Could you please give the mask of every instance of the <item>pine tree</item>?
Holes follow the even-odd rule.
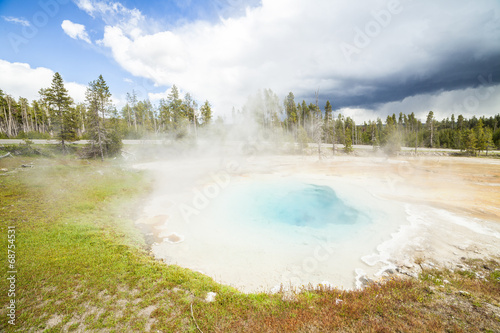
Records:
[[[211,106],[208,100],[206,100],[200,109],[202,121],[202,126],[207,126],[211,124],[212,120],[212,113]]]
[[[174,129],[180,129],[184,124],[185,117],[182,111],[182,100],[180,97],[179,91],[176,85],[173,85],[170,93],[167,98],[167,103],[169,110],[172,115]]]
[[[111,94],[107,85],[101,74],[98,79],[89,83],[86,94],[86,99],[88,111],[88,115],[90,119],[90,126],[89,131],[90,135],[91,155],[96,155],[96,151],[95,147],[97,144],[99,155],[103,161],[106,150],[106,130],[104,122],[105,122],[106,113],[110,105]]]
[[[491,128],[489,126],[485,131],[485,143],[486,155],[488,155],[488,152],[490,148],[494,148],[493,136],[493,132]]]
[[[345,138],[344,151],[345,153],[349,153],[353,151],[352,142],[352,137],[351,139],[352,132],[350,127],[347,127],[345,133]]]
[[[181,105],[182,112],[184,116],[188,121],[189,123],[193,124],[193,126],[195,137],[197,134],[197,129],[198,123],[197,114],[197,104],[194,100],[189,92],[185,94],[185,95]]]
[[[297,107],[294,100],[294,96],[292,92],[290,92],[286,98],[284,104],[286,115],[286,120],[287,126],[290,131],[293,129],[293,124],[294,126],[297,122],[298,118],[297,117]]]
[[[68,91],[65,89],[62,77],[57,71],[53,77],[51,87],[45,90],[47,100],[49,108],[52,114],[53,124],[57,131],[56,137],[60,140],[63,152],[67,152],[66,142],[76,141],[76,119],[74,119],[74,112],[71,112],[70,107],[73,102],[72,98],[68,95]]]
[[[173,118],[172,113],[167,101],[166,100],[162,98],[159,103],[159,114],[161,126],[163,127],[163,130],[167,131],[171,129],[172,128],[172,124]]]
[[[433,148],[434,142],[434,115],[433,111],[429,111],[426,123],[430,131],[430,147]]]
[[[328,126],[328,124],[331,118],[332,111],[332,107],[329,101],[329,100],[326,101],[325,110],[325,115],[324,122],[325,120],[325,125]]]
[[[470,129],[466,129],[463,133],[463,140],[462,138],[463,145],[462,149],[464,149],[469,155],[473,155],[476,153],[477,145],[477,140],[476,135],[474,131]]]
[[[487,141],[486,134],[485,134],[483,121],[484,120],[480,119],[479,120],[474,128],[475,135],[477,140],[476,145],[476,150],[477,148],[479,154],[482,153],[480,152],[487,149]]]

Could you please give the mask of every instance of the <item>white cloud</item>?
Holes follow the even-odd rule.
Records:
[[[240,107],[249,95],[262,88],[270,88],[282,98],[291,90],[299,99],[311,97],[318,88],[325,99],[330,97],[324,95],[347,96],[355,104],[356,97],[379,96],[382,86],[404,87],[406,82],[437,81],[436,77],[461,53],[466,59],[484,59],[500,52],[500,44],[491,42],[498,38],[497,32],[500,27],[500,6],[496,0],[487,0],[477,3],[443,0],[438,4],[432,1],[388,0],[377,0],[369,2],[347,2],[319,0],[312,3],[306,0],[263,0],[260,7],[247,8],[245,15],[221,20],[215,23],[197,21],[184,24],[170,30],[145,29],[145,16],[136,9],[129,9],[118,3],[89,0],[78,0],[77,5],[91,15],[100,15],[106,23],[103,39],[98,43],[109,48],[115,60],[132,75],[149,79],[158,85],[168,87],[174,84],[191,93],[199,100],[208,99],[219,114],[228,114],[233,106]],[[420,93],[403,90],[397,100]],[[351,45],[352,54],[346,53],[342,46]],[[445,85],[454,80],[450,75],[442,89],[452,89]],[[379,107],[375,111],[382,112],[390,108]],[[452,67],[446,74],[454,73]],[[436,103],[441,100],[429,98]],[[441,15],[445,8],[447,15]]]
[[[91,16],[95,18],[98,14],[104,22],[108,25],[119,27],[123,31],[129,36],[136,37],[143,33],[143,29],[150,30],[152,25],[154,25],[151,21],[147,22],[141,12],[137,9],[128,9],[119,2],[92,0],[76,0],[77,6]]]
[[[9,94],[15,98],[23,97],[29,100],[35,100],[40,98],[38,91],[42,88],[46,88],[50,87],[55,72],[50,69],[42,67],[31,68],[29,64],[16,62],[13,63],[0,59],[0,83],[0,89],[2,89],[5,94]],[[64,82],[65,86],[69,93],[76,103],[84,102],[85,96],[86,86],[75,82]]]
[[[163,92],[155,93],[150,93],[152,92],[147,93],[147,98],[153,103],[157,103],[162,99],[168,99],[168,97],[171,93],[172,92],[172,88],[169,88]],[[183,91],[180,87],[176,87],[178,88],[178,92],[180,97],[183,98],[187,92],[188,91]]]
[[[395,114],[397,118],[399,113],[408,114],[414,113],[417,118],[425,123],[428,111],[433,111],[436,119],[441,120],[446,118],[450,118],[453,113],[456,117],[461,114],[466,118],[481,115],[492,116],[499,113],[498,105],[500,105],[500,85],[489,84],[474,88],[460,89],[452,91],[447,91],[436,94],[424,94],[408,97],[401,101],[385,103],[373,109],[351,108],[343,108],[339,110],[335,110],[335,116],[339,113],[352,118],[358,123],[373,121],[380,117],[384,123],[388,115]]]
[[[96,10],[91,0],[77,0],[76,3],[78,7],[82,10],[83,10],[93,17],[94,17],[94,11]]]
[[[92,43],[85,29],[85,26],[81,24],[71,22],[70,20],[64,20],[61,25],[62,28],[67,35],[74,39],[80,39],[90,44]]]
[[[31,68],[29,64],[16,62],[12,63],[0,59],[0,71],[3,75],[0,75],[0,88],[7,94],[11,95],[16,98],[21,97],[29,98],[29,100],[38,99],[39,97],[38,93],[39,89],[50,86],[54,72],[47,68],[41,67],[35,68]]]
[[[18,18],[10,16],[2,16],[3,19],[7,22],[9,22],[22,25],[23,26],[28,27],[30,26],[30,22],[22,18]]]
[[[151,102],[153,103],[157,103],[162,99],[167,99],[169,92],[170,94],[171,89],[166,90],[168,91],[157,93],[148,93],[148,97]]]
[[[449,117],[453,114],[457,115],[462,114],[465,118],[470,118],[475,115],[485,115],[490,116],[499,113],[498,105],[500,105],[500,85],[488,84],[475,88],[459,89],[451,91],[445,91],[435,95],[427,94],[418,95],[405,98],[404,101],[387,103],[377,109],[377,112],[385,116],[394,114],[398,115],[401,111],[406,114],[414,113],[420,120],[425,121],[427,115],[429,111],[433,111],[436,118],[440,120]]]
[[[65,82],[65,87],[68,91],[69,94],[73,99],[75,103],[84,103],[85,101],[85,95],[87,88],[88,87],[84,85],[79,83],[71,82],[67,82],[66,84]]]

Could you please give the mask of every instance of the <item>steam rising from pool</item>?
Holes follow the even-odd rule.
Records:
[[[384,226],[393,220],[380,208],[385,206],[367,191],[343,179],[322,176],[304,175],[285,176],[278,174],[253,173],[245,176],[233,176],[227,186],[217,191],[203,191],[213,185],[208,176],[199,188],[175,192],[165,197],[156,196],[153,204],[145,210],[149,215],[164,214],[171,216],[164,226],[164,233],[174,232],[183,238],[183,242],[175,243],[167,240],[152,247],[155,255],[170,264],[176,264],[207,274],[222,283],[232,285],[245,292],[268,291],[281,285],[297,287],[310,284],[315,285],[327,281],[339,287],[350,288],[354,286],[356,268],[363,264],[360,258],[368,253],[372,253],[381,241],[380,230],[385,234],[395,229]],[[188,198],[182,204],[176,203],[166,210],[164,202],[180,197]],[[190,202],[194,203],[180,215],[176,209]],[[206,205],[202,205],[205,199],[210,202]],[[404,217],[404,212],[394,217]],[[194,206],[197,214],[191,213]]]
[[[360,286],[363,276],[374,278],[383,276],[388,268],[394,271],[396,267],[412,267],[408,262],[416,252],[420,254],[438,253],[440,257],[447,259],[466,242],[472,224],[476,230],[476,224],[451,215],[444,215],[434,208],[415,202],[414,189],[394,185],[393,178],[380,176],[376,179],[369,174],[336,172],[339,168],[326,169],[322,164],[295,162],[300,158],[278,156],[248,161],[239,167],[237,163],[226,163],[220,159],[175,161],[146,163],[136,167],[157,171],[156,189],[137,224],[147,224],[157,232],[157,242],[152,247],[153,255],[169,264],[176,264],[205,274],[224,284],[233,286],[244,292],[272,291],[281,286],[298,288],[327,282],[339,288],[352,288]],[[398,162],[357,159],[348,163],[357,163],[358,171],[363,165],[384,167]],[[480,238],[484,244],[496,244],[499,234],[481,229],[486,238]],[[457,233],[458,228],[468,229]]]

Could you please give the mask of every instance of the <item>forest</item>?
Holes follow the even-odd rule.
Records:
[[[67,143],[82,139],[89,140],[88,156],[103,158],[117,153],[121,147],[121,139],[158,138],[170,137],[176,139],[197,135],[200,128],[208,127],[213,121],[212,109],[208,99],[200,107],[191,94],[187,93],[181,98],[179,89],[174,85],[166,99],[161,99],[158,105],[153,105],[148,99],[138,100],[136,92],[127,93],[127,104],[119,110],[111,103],[111,94],[103,76],[88,84],[85,103],[75,103],[69,94],[59,73],[55,73],[51,86],[39,90],[39,99],[30,102],[25,98],[16,99],[0,89],[0,138],[58,139],[64,152]],[[322,109],[318,104],[318,95],[315,103],[297,102],[291,91],[283,101],[270,89],[264,89],[249,97],[240,111],[233,108],[230,124],[246,123],[251,119],[258,125],[259,133],[265,139],[280,137],[304,147],[311,142],[331,144],[335,153],[335,144],[342,144],[344,152],[352,152],[352,145],[370,145],[383,148],[388,153],[398,152],[401,146],[458,149],[469,155],[474,155],[494,149],[500,149],[500,114],[490,117],[473,117],[468,119],[461,115],[439,120],[435,118],[433,111],[428,111],[425,121],[417,118],[414,113],[406,114],[402,112],[388,116],[384,121],[380,118],[359,124],[353,119],[335,111],[329,100]],[[226,121],[219,116],[215,122],[220,125]]]

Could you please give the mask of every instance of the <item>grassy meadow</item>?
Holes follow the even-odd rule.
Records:
[[[498,259],[479,261],[464,259],[464,269],[423,271],[418,279],[390,278],[357,291],[320,290],[306,289],[300,293],[244,294],[232,288],[215,283],[212,279],[199,273],[155,260],[148,252],[143,236],[134,225],[142,201],[150,190],[153,181],[148,174],[130,169],[116,161],[79,160],[73,157],[17,157],[0,159],[0,236],[2,278],[0,300],[0,331],[5,332],[336,332],[397,332],[500,332],[500,265]],[[15,226],[15,267],[16,271],[15,296],[15,325],[9,323],[8,268],[8,228]],[[218,293],[214,302],[205,302],[208,291]]]

